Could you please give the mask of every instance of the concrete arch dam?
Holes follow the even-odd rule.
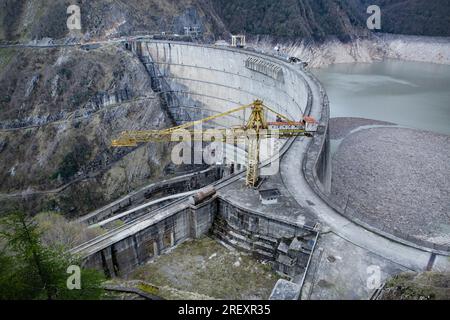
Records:
[[[260,200],[258,190],[244,188],[244,171],[237,172],[211,184],[217,191],[216,195],[202,203],[194,205],[190,203],[188,197],[181,197],[169,205],[142,215],[137,219],[115,229],[72,250],[84,257],[87,265],[101,269],[111,276],[128,274],[137,266],[185,241],[211,232],[223,242],[273,262],[276,270],[285,273],[301,286],[308,281],[308,267],[312,264],[320,265],[321,253],[316,256],[314,250],[318,240],[323,247],[338,246],[332,235],[345,240],[346,244],[365,252],[360,264],[346,266],[347,271],[352,270],[348,277],[355,277],[355,286],[365,287],[364,278],[367,267],[374,263],[367,257],[380,256],[390,264],[411,270],[422,270],[428,266],[432,250],[383,235],[349,220],[330,204],[327,198],[331,180],[328,131],[329,109],[327,96],[319,82],[307,71],[297,65],[251,51],[222,47],[164,41],[149,40],[128,42],[126,47],[138,55],[150,74],[155,91],[160,92],[167,107],[175,120],[180,123],[206,117],[260,99],[276,111],[298,120],[304,115],[311,115],[319,121],[318,131],[312,139],[301,137],[284,141],[277,159],[281,160],[278,172],[264,180],[261,189],[278,189],[281,194],[279,203],[271,206],[263,205]],[[226,127],[241,124],[247,116],[243,113],[217,120],[213,125]],[[434,260],[436,265],[447,268],[449,263],[441,252],[432,252],[439,255]],[[107,206],[97,211],[99,214],[112,209]],[[318,237],[322,225],[328,233]],[[266,159],[260,167],[267,166],[271,161]],[[345,283],[351,283],[352,279],[346,279]],[[337,252],[345,249],[336,247]]]
[[[310,76],[297,65],[250,51],[220,47],[159,41],[136,42],[126,45],[139,56],[152,77],[155,87],[165,95],[167,106],[175,119],[180,122],[194,120],[225,111],[261,99],[274,110],[299,121],[304,115],[311,115],[318,119],[322,117],[322,98],[313,98],[313,93],[320,94],[320,90],[311,90],[312,80],[307,80]],[[276,260],[281,239],[289,239],[287,245],[296,237],[301,237],[307,249],[297,265],[279,267],[289,274],[297,273],[305,268],[316,233],[314,218],[293,220],[288,217],[279,217],[265,214],[264,210],[254,210],[241,204],[239,199],[221,194],[221,190],[243,185],[243,171],[225,177],[214,185],[218,195],[204,204],[193,206],[188,204],[187,197],[183,197],[171,205],[147,214],[73,250],[87,258],[87,265],[103,268],[109,275],[126,274],[137,265],[187,239],[197,237],[214,229],[217,237],[234,246],[259,255],[269,260]],[[248,115],[242,112],[231,117],[217,119],[213,126],[227,126],[240,125]],[[283,140],[279,158],[290,148],[294,140]],[[320,136],[326,136],[328,119],[326,112],[321,127]],[[104,210],[97,210],[96,214],[101,215],[109,210],[107,205]],[[276,121],[275,116],[269,115],[268,121]],[[319,174],[326,179],[329,174]],[[269,164],[268,159],[262,166]]]

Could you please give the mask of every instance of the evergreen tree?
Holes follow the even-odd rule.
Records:
[[[3,219],[0,225],[0,236],[6,243],[0,253],[0,299],[63,299],[99,299],[103,291],[101,285],[104,279],[102,274],[94,270],[81,269],[80,277],[81,281],[81,288],[72,290],[67,288],[67,281],[70,276],[67,272],[69,266],[81,264],[79,260],[64,252],[64,248],[46,248],[41,242],[37,226],[22,213],[14,213]]]

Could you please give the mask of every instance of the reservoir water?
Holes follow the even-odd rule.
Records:
[[[312,71],[324,85],[330,100],[331,117],[357,117],[392,122],[402,126],[431,131],[450,135],[450,66],[415,62],[406,62],[394,60],[388,60],[369,64],[356,63],[352,64],[340,64],[321,69],[316,69]]]

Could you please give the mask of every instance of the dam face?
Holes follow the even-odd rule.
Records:
[[[288,115],[297,121],[301,119],[307,106],[308,95],[308,89],[302,76],[294,67],[279,60],[247,51],[185,43],[161,42],[139,42],[136,49],[143,59],[153,71],[164,91],[170,91],[169,108],[172,112],[175,119],[180,122],[199,119],[251,103],[257,99],[263,100],[266,105],[282,114]],[[224,126],[241,125],[245,116],[245,110],[239,114],[234,114],[222,119],[218,119],[215,125]],[[269,121],[275,121],[274,115],[269,115]]]

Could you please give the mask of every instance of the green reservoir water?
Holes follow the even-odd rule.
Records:
[[[367,64],[360,63],[335,65],[322,69],[316,69],[312,71],[324,85],[330,100],[331,117],[358,117],[386,121],[413,128],[427,130],[450,135],[450,66],[425,63],[407,62],[392,60]]]

